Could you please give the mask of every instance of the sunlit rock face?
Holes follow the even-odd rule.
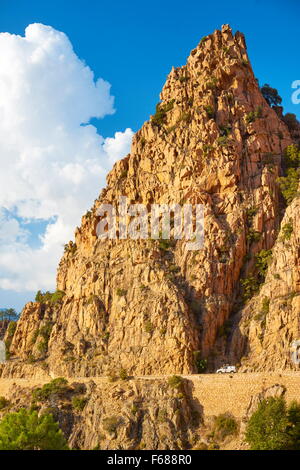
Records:
[[[243,35],[237,32],[234,36],[229,26],[204,38],[191,53],[185,66],[171,70],[161,93],[161,103],[157,112],[134,136],[130,154],[116,164],[107,177],[107,185],[76,231],[76,245],[69,244],[59,265],[56,288],[66,294],[54,305],[50,303],[30,303],[24,309],[11,345],[11,353],[22,360],[44,358],[51,371],[58,375],[88,376],[114,372],[124,368],[129,374],[150,375],[197,372],[202,359],[207,359],[211,370],[229,355],[237,361],[249,350],[262,355],[255,328],[243,328],[245,315],[240,313],[241,279],[250,273],[255,263],[255,255],[263,249],[268,250],[272,248],[278,235],[281,217],[277,179],[281,172],[281,156],[292,139],[286,126],[262,96],[250,64]],[[205,208],[205,238],[203,250],[186,251],[186,239],[166,244],[151,240],[99,240],[96,234],[97,210],[102,203],[116,204],[120,196],[126,196],[131,203],[142,203],[148,208],[153,204],[203,204]],[[263,342],[264,359],[260,366],[271,371],[278,362],[265,359],[269,353],[278,354],[296,334],[300,306],[293,301],[291,311],[284,310],[272,303],[267,323],[270,333]],[[299,264],[298,241],[295,237],[289,256],[284,247],[277,244],[278,255],[275,261],[282,265],[293,260],[294,277],[286,277],[285,283],[295,283],[294,291],[300,291],[296,273]],[[283,344],[278,328],[282,321],[286,337]],[[228,319],[234,319],[229,335],[222,335],[228,326]],[[39,346],[45,339],[41,332],[48,328],[47,346]],[[278,284],[263,288],[276,291]],[[279,362],[284,367],[290,367],[288,362]]]

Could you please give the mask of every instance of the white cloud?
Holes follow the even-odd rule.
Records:
[[[105,175],[115,161],[129,152],[133,132],[129,128],[122,132],[116,132],[114,137],[104,139],[93,125],[88,124],[92,117],[101,118],[114,112],[114,99],[110,94],[110,84],[102,79],[95,80],[92,70],[77,57],[66,35],[42,24],[31,24],[26,28],[25,37],[4,33],[0,34],[0,226],[0,288],[22,290],[52,289],[55,283],[55,270],[65,242],[72,238],[75,226],[79,224],[81,216],[93,203],[105,181]],[[38,249],[31,246],[26,228],[26,222],[39,219],[49,220],[46,230],[41,236],[41,245]]]

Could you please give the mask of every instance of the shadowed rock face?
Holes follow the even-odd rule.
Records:
[[[234,35],[227,24],[222,29],[204,38],[191,53],[185,66],[171,70],[161,94],[160,114],[146,122],[134,137],[130,155],[115,164],[107,179],[107,185],[91,210],[82,219],[81,227],[75,230],[75,244],[68,244],[58,269],[57,288],[66,294],[57,305],[30,303],[24,309],[11,345],[11,353],[22,359],[46,357],[51,370],[56,374],[85,376],[107,373],[125,368],[127,372],[141,375],[196,372],[195,357],[208,358],[211,368],[229,352],[221,333],[240,296],[240,278],[252,270],[256,254],[261,250],[273,248],[280,224],[279,197],[277,179],[281,172],[281,156],[285,148],[293,142],[287,127],[262,97],[250,64],[243,35],[239,32]],[[203,251],[186,251],[186,241],[180,239],[168,247],[154,240],[99,240],[96,235],[97,216],[96,211],[100,204],[118,202],[119,196],[126,196],[131,203],[155,204],[205,204],[205,241]],[[236,321],[230,353],[236,360],[248,350],[258,351],[255,329],[247,330]],[[290,315],[281,310],[288,332],[286,342],[296,334],[295,317],[299,316],[299,304],[295,305]],[[49,326],[46,348],[42,352],[40,328]],[[278,319],[278,308],[270,308],[270,326],[273,314]],[[272,361],[263,360],[263,367],[273,369]],[[263,347],[271,351],[274,345],[266,341]],[[293,259],[298,256],[295,239]],[[294,325],[289,331],[289,321]]]

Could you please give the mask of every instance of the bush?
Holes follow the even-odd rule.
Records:
[[[261,92],[263,96],[267,102],[270,106],[273,105],[277,106],[281,104],[282,100],[282,99],[279,95],[277,90],[274,88],[270,87],[270,85],[268,84],[264,84],[262,88],[261,86]]]
[[[1,396],[0,397],[0,410],[1,410],[7,407],[10,403],[5,397]]]
[[[247,224],[249,227],[251,226],[253,222],[253,218],[254,218],[258,211],[258,208],[255,206],[251,207],[246,209],[246,214]]]
[[[263,302],[262,300],[261,312],[265,315],[267,315],[269,312],[270,299],[268,297],[264,297]]]
[[[207,88],[212,89],[212,90],[216,88],[218,83],[218,79],[216,77],[212,76],[210,80],[207,83]]]
[[[291,168],[287,170],[287,176],[278,178],[279,185],[283,196],[288,204],[290,204],[295,197],[299,195],[298,189],[300,177],[300,169]]]
[[[260,284],[257,278],[253,276],[250,276],[246,278],[241,280],[241,283],[244,290],[243,295],[244,298],[247,299],[251,298],[254,294],[258,292],[260,285]]]
[[[259,404],[258,408],[249,419],[246,430],[245,438],[252,450],[300,450],[300,404],[293,402],[288,409],[284,398],[277,398],[271,397],[264,400]]]
[[[60,378],[53,379],[50,383],[45,384],[42,388],[38,388],[33,391],[32,394],[34,400],[42,402],[47,400],[51,397],[56,395],[60,396],[64,394],[68,391],[69,391],[68,381],[64,378],[60,377]]]
[[[194,360],[198,373],[203,373],[206,371],[207,367],[207,359],[201,358],[201,352],[199,351],[195,351],[193,352]]]
[[[145,323],[145,332],[150,333],[148,334],[152,334],[154,330],[154,327],[150,320],[147,320]]]
[[[294,145],[291,145],[286,148],[284,155],[284,162],[286,169],[286,176],[278,178],[279,185],[283,196],[288,204],[297,196],[299,195],[298,190],[299,183],[300,179],[300,150],[298,146]]]
[[[127,290],[119,288],[116,290],[116,292],[117,296],[122,297],[120,296],[125,296],[127,294]]]
[[[10,355],[9,351],[13,338],[17,326],[17,322],[15,321],[11,321],[8,326],[7,331],[7,338],[5,342],[6,352],[6,359],[9,359]]]
[[[172,109],[174,104],[174,100],[171,100],[171,101],[167,103],[164,105],[160,103],[156,105],[156,113],[151,118],[151,123],[160,128],[166,121],[167,112],[171,110]]]
[[[105,418],[104,418],[103,422],[103,426],[105,430],[111,434],[117,433],[116,432],[118,428],[122,422],[121,418],[120,418],[117,416],[113,416]]]
[[[284,225],[283,225],[282,229],[283,239],[286,240],[290,240],[291,236],[293,232],[293,226],[291,222],[289,222]]]
[[[298,146],[293,144],[288,146],[285,150],[284,155],[284,162],[286,167],[289,168],[298,168],[300,165],[300,150]]]
[[[215,114],[213,107],[209,105],[205,106],[204,105],[204,110],[205,110],[207,114],[210,119],[214,118]]]
[[[299,123],[297,119],[295,114],[291,113],[287,113],[283,116],[283,120],[287,126],[290,132],[292,132],[298,130],[299,126]]]
[[[247,124],[248,124],[255,121],[257,118],[261,118],[262,116],[262,107],[260,106],[256,108],[255,111],[252,111],[247,114],[246,113],[245,119]]]
[[[168,378],[168,385],[173,388],[177,389],[181,388],[183,384],[183,380],[182,377],[174,375]]]
[[[83,397],[73,397],[72,400],[72,405],[75,410],[82,411],[84,408],[87,402],[87,398]]]
[[[215,418],[214,427],[214,432],[213,430],[214,436],[218,439],[223,440],[228,436],[237,434],[238,429],[238,425],[236,420],[232,414],[228,413],[224,413],[219,415]]]
[[[126,370],[127,369],[122,368],[119,373],[119,376],[121,380],[128,380],[129,378],[128,374]]]
[[[187,82],[189,78],[185,75],[179,77],[179,81],[182,83]]]
[[[255,265],[258,270],[259,274],[263,277],[265,277],[268,267],[272,259],[272,250],[266,250],[262,249],[256,256],[256,263]]]
[[[7,335],[10,339],[11,338],[13,337],[17,326],[17,322],[15,321],[11,321],[8,326],[7,331]]]
[[[35,297],[35,301],[37,302],[44,303],[49,303],[54,304],[61,301],[65,294],[63,291],[57,290],[56,292],[52,293],[48,291],[43,293],[39,290],[36,295]]]
[[[34,344],[35,343],[38,336],[42,336],[42,340],[38,343],[37,347],[38,351],[42,354],[46,354],[48,350],[48,344],[52,329],[53,325],[51,322],[46,322],[40,329],[35,331],[33,336],[32,339],[32,344]]]
[[[221,136],[217,138],[217,142],[219,146],[226,146],[228,143],[228,136],[226,135],[222,135],[224,136]]]
[[[248,233],[246,237],[247,239],[250,243],[257,242],[261,239],[261,232],[257,231],[256,231],[253,229],[249,229]]]
[[[23,408],[16,412],[7,414],[0,423],[0,450],[68,450],[67,443],[58,425],[54,420],[52,414],[44,414],[39,417],[37,412],[32,410],[27,410]]]

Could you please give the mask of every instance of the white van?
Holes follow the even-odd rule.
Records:
[[[235,366],[225,365],[223,366],[215,372],[218,373],[236,373],[236,368]]]

